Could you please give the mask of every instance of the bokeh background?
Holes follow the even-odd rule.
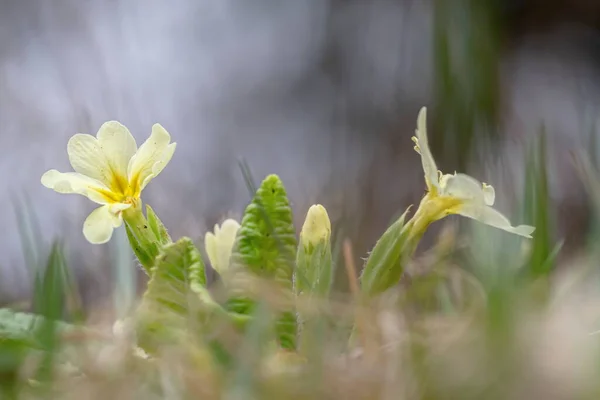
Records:
[[[548,146],[549,203],[556,222],[551,234],[566,240],[565,251],[575,251],[589,222],[587,200],[571,165],[571,151],[584,148],[595,154],[590,144],[597,133],[600,98],[600,3],[592,0],[370,0],[173,0],[87,0],[1,0],[0,7],[0,304],[28,298],[31,288],[30,254],[24,243],[23,226],[33,225],[24,215],[35,213],[43,243],[60,236],[65,242],[67,257],[88,303],[111,292],[114,254],[133,263],[133,257],[120,252],[121,231],[109,245],[95,246],[84,241],[80,227],[93,206],[86,198],[59,195],[41,186],[40,177],[48,169],[70,170],[66,153],[67,139],[77,132],[94,134],[104,121],[116,119],[127,125],[140,143],[148,136],[152,124],[159,121],[179,144],[172,162],[144,193],[144,200],[153,206],[175,237],[186,235],[200,240],[206,231],[226,216],[239,217],[250,197],[238,162],[245,161],[257,181],[272,172],[280,175],[289,191],[298,229],[310,204],[324,203],[340,236],[351,238],[357,260],[364,256],[390,221],[424,193],[421,166],[410,141],[419,107],[429,106],[431,145],[443,171],[464,170],[497,187],[499,208],[515,219],[524,184],[524,151],[533,137],[544,130]]]

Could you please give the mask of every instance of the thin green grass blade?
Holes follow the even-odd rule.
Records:
[[[532,240],[531,254],[527,264],[527,269],[530,280],[548,276],[553,269],[558,247],[552,243],[552,220],[550,212],[546,152],[546,136],[543,128],[527,158],[525,197],[525,220],[537,228]]]

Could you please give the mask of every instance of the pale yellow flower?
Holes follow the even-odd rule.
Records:
[[[43,185],[60,193],[72,193],[84,195],[94,202],[103,205],[91,213],[84,223],[83,234],[89,242],[97,244],[105,243],[111,238],[113,229],[120,226],[123,221],[123,211],[129,209],[138,209],[141,205],[140,194],[150,181],[160,173],[171,159],[176,147],[176,143],[170,143],[170,134],[159,124],[153,125],[150,137],[138,148],[135,140],[127,128],[117,121],[110,121],[103,124],[95,137],[87,134],[76,134],[68,142],[67,149],[69,160],[75,172],[62,173],[54,169],[46,172],[41,179]]]
[[[420,154],[428,192],[421,204],[418,211],[425,220],[432,222],[451,214],[457,214],[480,221],[485,224],[519,235],[530,238],[536,228],[526,225],[512,226],[509,220],[503,215],[492,207],[495,200],[495,192],[492,186],[482,183],[470,176],[463,174],[444,174],[438,170],[434,159],[428,145],[426,125],[426,109],[424,106],[419,113],[417,124],[416,135],[411,138],[415,143],[415,150]]]
[[[236,221],[232,219],[226,219],[220,227],[217,223],[214,228],[214,232],[208,232],[205,237],[205,249],[214,270],[221,274],[228,269],[230,262],[232,251],[237,233],[240,228],[240,224]]]
[[[322,241],[329,242],[331,231],[331,224],[326,210],[322,205],[318,204],[310,207],[308,211],[307,215],[300,234],[300,240],[305,246],[309,244],[315,246]]]

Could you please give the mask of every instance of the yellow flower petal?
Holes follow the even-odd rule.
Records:
[[[79,194],[87,197],[91,200],[99,204],[107,204],[111,199],[102,193],[109,193],[109,189],[101,182],[81,174],[72,172],[68,173],[62,173],[54,169],[46,172],[41,179],[41,183],[46,187],[54,190],[59,193],[68,194]]]
[[[110,121],[103,124],[100,128],[97,134],[97,140],[100,147],[105,156],[107,161],[111,168],[112,172],[119,177],[118,184],[126,184],[127,180],[127,170],[129,162],[137,150],[137,145],[135,139],[127,128],[117,121]],[[126,189],[123,187],[122,192]]]
[[[140,190],[143,190],[152,179],[159,175],[169,162],[173,155],[176,148],[176,143],[171,143],[173,144],[169,144],[163,152],[160,158],[155,163],[152,168],[152,173],[145,178],[141,185]]]
[[[417,140],[415,142],[418,148],[418,153],[420,154],[426,182],[428,189],[431,190],[431,186],[438,188],[439,187],[438,180],[438,170],[434,159],[428,145],[426,118],[427,114],[427,110],[424,106],[419,113],[417,123],[417,128],[415,132]]]
[[[128,172],[129,182],[140,191],[147,185],[150,180],[158,175],[170,160],[175,149],[175,143],[169,145],[171,139],[169,133],[159,124],[154,124],[152,128],[152,134],[140,147],[135,155],[131,158],[128,168]]]
[[[466,174],[454,174],[452,175],[445,175],[441,178],[440,183],[441,190],[440,194],[443,196],[448,196],[467,201],[471,201],[477,203],[486,204],[485,200],[485,196],[482,185],[479,181]]]
[[[108,242],[112,236],[114,228],[119,227],[122,223],[122,217],[121,213],[113,213],[123,207],[127,208],[126,205],[114,204],[116,205],[105,205],[94,210],[87,218],[84,223],[83,230],[83,234],[88,241],[93,244],[102,244]]]
[[[205,248],[212,266],[220,275],[229,267],[231,255],[237,233],[241,225],[236,221],[232,219],[226,219],[221,226],[215,225],[214,233],[208,232],[205,237]]]
[[[113,174],[108,161],[97,139],[91,135],[83,134],[75,134],[69,141],[67,145],[67,150],[70,162],[73,168],[76,172],[102,182],[105,186],[110,187],[113,181]]]
[[[458,213],[463,216],[474,219],[485,224],[522,236],[529,238],[532,238],[531,234],[535,231],[534,227],[526,225],[512,226],[509,220],[498,211],[491,207],[472,203],[467,203],[462,207]]]

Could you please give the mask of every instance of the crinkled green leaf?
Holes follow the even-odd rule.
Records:
[[[184,338],[191,327],[190,322],[200,329],[203,329],[213,315],[225,318],[238,327],[245,326],[249,318],[232,313],[227,313],[220,305],[215,302],[206,288],[205,266],[200,253],[190,238],[183,237],[176,242],[164,246],[155,261],[146,293],[144,295],[137,327],[137,335],[138,345],[152,354],[160,344],[178,342]],[[221,347],[213,340],[207,343],[216,359],[222,360],[227,358],[223,356]]]
[[[292,213],[285,189],[278,175],[269,175],[263,180],[252,201],[246,208],[236,240],[232,254],[232,267],[244,269],[262,277],[271,278],[283,287],[292,290],[292,278],[294,267],[294,256],[297,245]],[[276,329],[281,345],[287,348],[295,348],[296,325],[293,313],[283,312],[276,324]],[[233,296],[227,303],[227,309],[237,313],[249,315],[255,311],[254,299]]]
[[[269,277],[275,277],[280,281],[291,287],[292,274],[297,243],[293,221],[292,213],[284,186],[277,175],[268,175],[258,189],[252,201],[245,210],[232,255],[232,265],[242,266],[259,275]]]
[[[137,330],[137,336],[138,344],[145,350],[152,353],[160,343],[179,341],[186,330],[187,323],[186,319],[190,311],[190,301],[194,295],[192,289],[192,285],[204,285],[204,266],[199,252],[191,239],[184,237],[176,242],[163,246],[160,253],[156,258],[150,271],[151,276],[140,308]]]
[[[190,238],[184,237],[174,243],[163,246],[161,252],[156,259],[152,268],[147,290],[144,296],[144,301],[151,301],[178,313],[187,314],[190,291],[193,278],[196,285],[205,285],[204,265],[199,251]]]

